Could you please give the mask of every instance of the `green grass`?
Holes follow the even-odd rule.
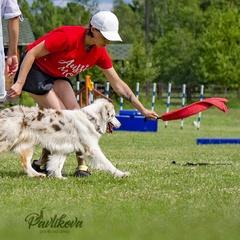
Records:
[[[164,128],[164,122],[159,121],[158,133],[120,132],[115,131],[112,135],[105,135],[101,138],[100,145],[106,156],[121,170],[131,172],[131,177],[127,179],[116,179],[106,173],[92,169],[93,174],[89,178],[78,179],[71,176],[76,166],[75,154],[70,154],[63,168],[70,174],[67,180],[61,180],[49,178],[43,179],[31,179],[26,176],[21,167],[19,157],[9,153],[2,154],[0,165],[0,183],[1,187],[0,200],[1,213],[0,222],[1,239],[86,239],[107,239],[120,240],[124,239],[137,240],[141,239],[172,240],[177,239],[232,240],[239,239],[240,233],[240,178],[239,145],[196,145],[196,137],[239,137],[239,129],[240,109],[230,109],[228,116],[218,110],[212,108],[202,113],[201,127],[198,131],[191,123],[198,119],[196,115],[184,120],[184,129],[180,130],[180,121],[172,121],[168,123],[168,127]],[[84,222],[82,228],[41,228],[37,226],[33,226],[29,229],[25,218],[32,213],[40,214],[42,209],[43,215],[42,220],[46,221],[56,216],[66,215],[65,221],[78,219]],[[210,163],[213,165],[192,167],[182,166],[188,162],[195,163]],[[36,148],[34,159],[40,155],[40,149]],[[176,161],[180,165],[172,165],[171,161]],[[165,111],[162,109],[157,110],[161,113]]]

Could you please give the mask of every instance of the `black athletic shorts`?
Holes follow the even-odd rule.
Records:
[[[54,82],[54,81],[59,80],[59,79],[68,81],[71,86],[73,87],[71,82],[70,79],[69,79],[65,77],[54,77],[44,73],[34,62],[28,74],[24,85],[22,90],[24,91],[38,95],[43,95],[47,93],[53,88]],[[21,64],[26,54],[26,52],[22,54],[21,59],[18,70],[14,78],[14,84],[17,80]]]

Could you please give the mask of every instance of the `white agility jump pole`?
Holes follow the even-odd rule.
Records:
[[[136,86],[136,91],[135,95],[138,100],[139,98],[139,87],[140,85],[137,81]]]
[[[151,110],[154,110],[155,104],[156,88],[156,83],[153,83],[152,97]],[[136,86],[136,90],[135,94],[137,99],[139,99],[139,93],[140,85],[137,81]],[[123,99],[124,98],[120,97],[120,110],[123,110]]]
[[[110,86],[109,82],[106,82],[105,95],[108,99],[109,96],[109,90]]]
[[[80,89],[80,81],[77,81],[76,84],[76,91],[78,92]],[[79,94],[77,94],[77,100],[78,104],[80,99],[79,98]]]
[[[124,98],[120,97],[120,110],[123,110],[123,99]]]
[[[139,87],[140,85],[137,81],[136,86],[136,92],[135,92],[137,100],[139,97]],[[124,98],[120,97],[120,110],[123,110],[123,99]]]
[[[156,89],[156,83],[153,83],[152,97],[151,111],[152,110],[154,110],[155,104]]]
[[[169,112],[170,104],[171,88],[172,84],[170,82],[168,85],[168,93],[167,100],[166,113],[168,113]],[[168,125],[168,121],[165,121],[165,129]]]
[[[89,104],[92,104],[94,101],[94,92],[93,91],[89,91]],[[94,88],[97,89],[98,88],[97,83],[92,83],[94,84]]]
[[[139,98],[139,82],[137,82],[136,85],[136,90],[135,95],[138,100]],[[136,110],[137,110],[137,109],[136,108]]]
[[[182,109],[185,105],[185,101],[186,89],[186,84],[183,84],[182,87]],[[181,119],[180,125],[180,129],[184,129],[183,128],[184,119]]]
[[[201,85],[200,90],[200,101],[204,100],[203,99],[204,85]],[[197,130],[198,129],[199,131],[200,127],[201,115],[201,112],[198,113]]]

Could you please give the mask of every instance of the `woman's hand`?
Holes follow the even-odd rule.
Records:
[[[11,76],[17,71],[18,67],[18,59],[16,55],[12,56],[9,56],[6,61],[6,70],[9,78],[10,75]]]
[[[13,98],[17,97],[21,94],[23,86],[24,86],[27,76],[35,60],[36,59],[43,56],[47,55],[49,53],[46,48],[45,45],[45,40],[44,40],[27,52],[23,60],[21,65],[20,70],[18,77],[18,79],[15,84],[13,84],[8,93],[9,97]],[[34,79],[31,80],[34,81]]]
[[[155,112],[152,110],[144,109],[142,113],[147,119],[153,120],[157,120],[159,117],[159,115]]]
[[[14,84],[13,84],[8,93],[9,97],[13,98],[17,97],[21,94],[23,86],[21,83],[17,82]]]

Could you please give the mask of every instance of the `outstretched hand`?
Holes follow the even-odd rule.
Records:
[[[146,118],[151,120],[155,120],[159,119],[159,116],[155,111],[151,110],[145,109],[143,113],[143,114]]]

